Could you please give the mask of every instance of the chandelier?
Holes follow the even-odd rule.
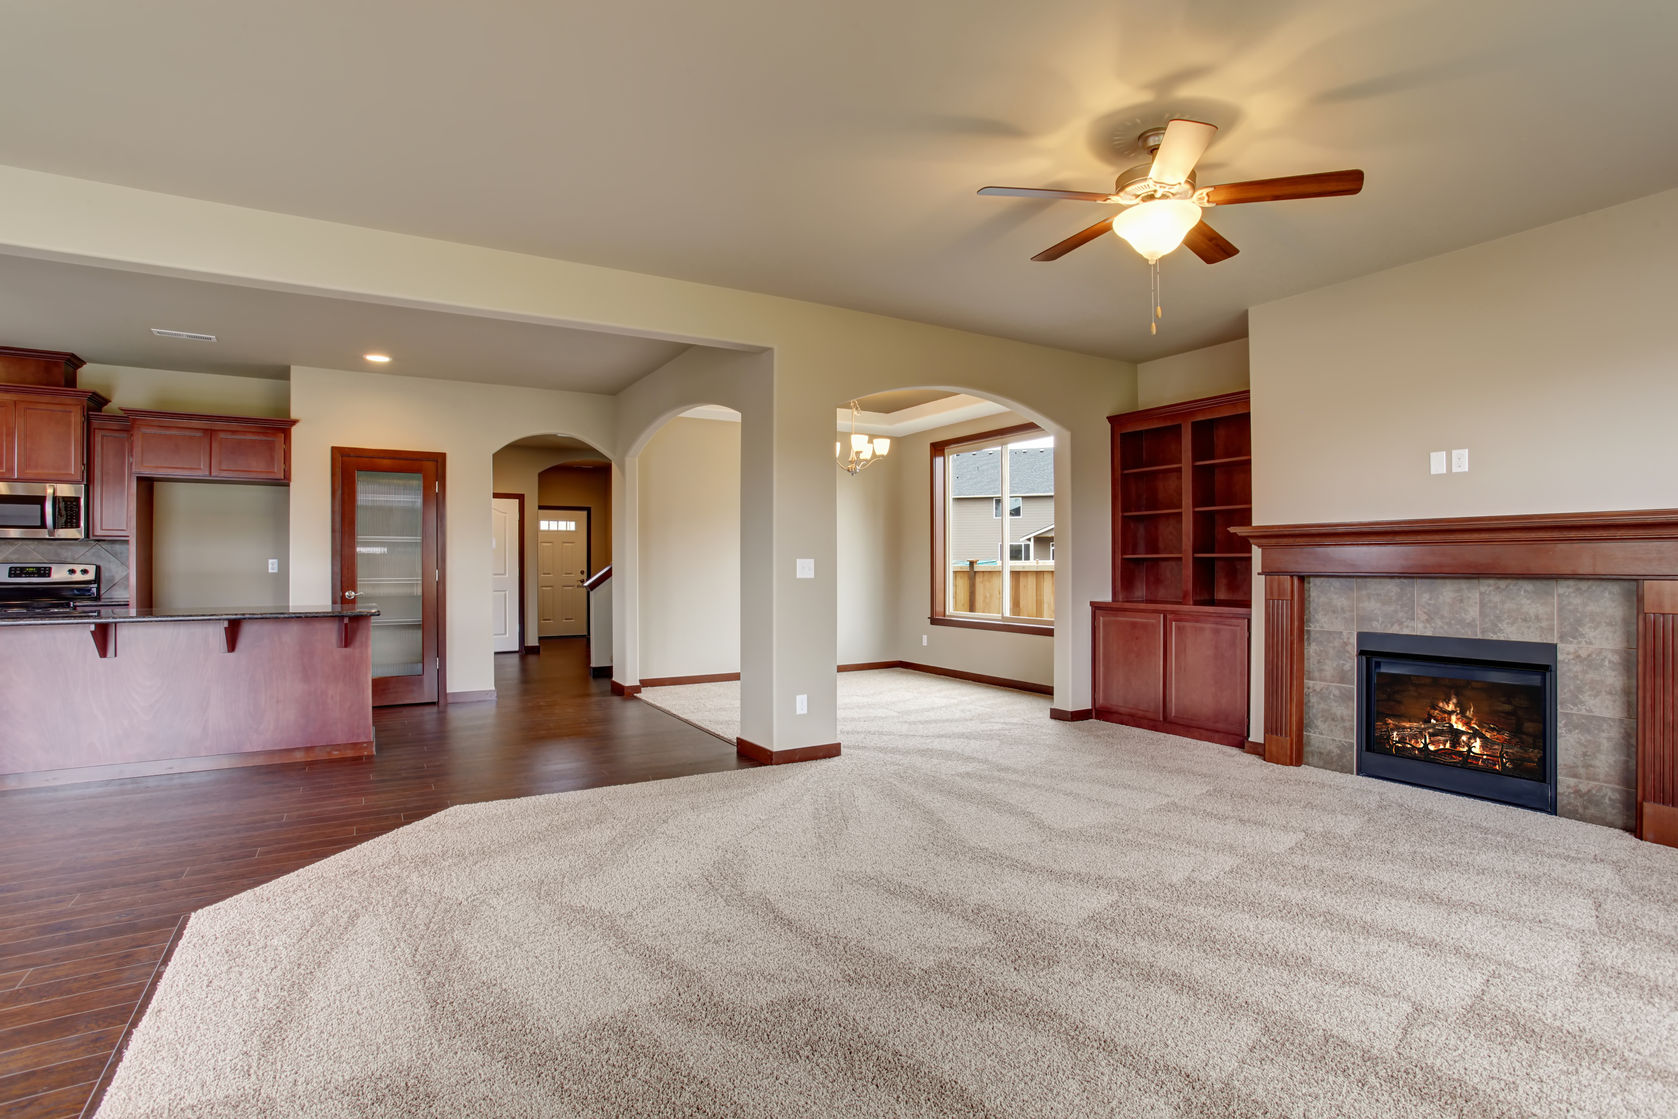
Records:
[[[843,457],[843,441],[835,441],[835,456],[837,464],[849,474],[854,476],[874,462],[889,454],[891,439],[884,437],[872,437],[856,431],[857,419],[861,411],[858,401],[852,400],[849,405],[851,413],[850,453],[848,459]]]

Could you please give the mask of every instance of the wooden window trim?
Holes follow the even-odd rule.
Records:
[[[930,442],[932,543],[931,552],[931,612],[928,620],[931,625],[1042,636],[1053,636],[1054,624],[948,614],[946,609],[947,547],[946,537],[945,498],[946,460],[949,449],[1031,433],[1049,435],[1038,424],[1026,423]]]

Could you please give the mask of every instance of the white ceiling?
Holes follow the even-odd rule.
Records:
[[[1678,185],[1670,112],[1678,100],[1678,6],[1646,0],[1037,0],[858,0],[822,5],[770,0],[660,0],[631,4],[302,0],[265,6],[201,0],[8,4],[6,65],[0,69],[0,162],[156,190],[852,306],[1140,361],[1240,336],[1249,305]],[[1350,167],[1369,173],[1361,197],[1233,207],[1210,217],[1243,253],[1210,268],[1182,252],[1164,260],[1165,319],[1158,338],[1148,338],[1146,266],[1118,241],[1104,238],[1051,265],[1026,258],[1103,215],[1091,205],[975,197],[985,183],[1103,188],[1125,163],[1112,144],[1177,113],[1223,126],[1203,163],[1202,183]]]
[[[464,381],[615,393],[687,349],[682,344],[550,326],[255,289],[0,255],[0,340],[9,345],[73,351],[88,362],[281,378],[291,365],[366,370]],[[153,327],[215,334],[215,343],[162,339],[149,333]],[[385,352],[394,360],[377,366],[362,359],[366,352]]]

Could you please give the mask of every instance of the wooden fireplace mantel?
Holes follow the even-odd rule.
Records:
[[[1678,510],[1642,510],[1340,523],[1261,525],[1232,529],[1262,551],[1259,570],[1264,576],[1264,758],[1279,764],[1300,765],[1303,760],[1304,694],[1305,578],[1311,576],[1501,577],[1506,578],[1612,578],[1638,581],[1637,836],[1655,842],[1678,847]]]
[[[1262,571],[1268,575],[1370,575],[1637,578],[1678,578],[1678,510],[1649,510],[1357,522],[1247,526],[1231,530],[1263,550]]]

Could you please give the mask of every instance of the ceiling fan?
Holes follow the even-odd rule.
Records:
[[[1147,130],[1138,139],[1138,146],[1154,155],[1151,163],[1130,168],[1117,177],[1113,193],[1037,188],[986,186],[977,191],[982,195],[1082,201],[1123,207],[1119,212],[1069,237],[1030,258],[1036,261],[1054,261],[1112,229],[1155,267],[1154,319],[1161,315],[1157,293],[1157,261],[1183,244],[1208,265],[1236,256],[1239,250],[1200,217],[1204,207],[1281,200],[1359,194],[1365,176],[1361,170],[1333,171],[1197,187],[1193,170],[1218,129],[1214,124],[1174,118],[1163,127]]]

